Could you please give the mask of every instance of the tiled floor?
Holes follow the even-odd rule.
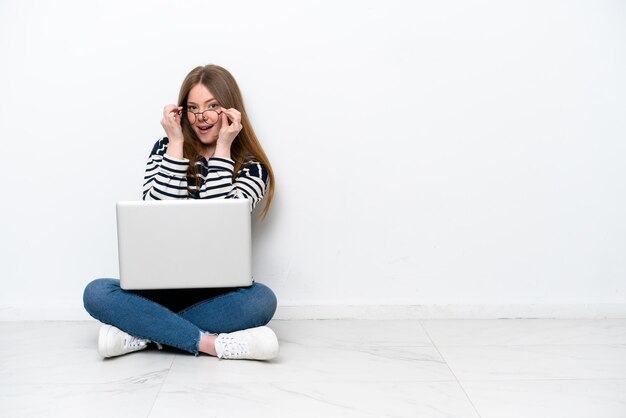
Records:
[[[271,325],[281,340],[281,356],[272,362],[232,361],[152,350],[106,360],[99,359],[95,348],[98,326],[97,322],[42,322],[0,323],[0,417],[192,417],[389,417],[576,418],[626,418],[626,319],[609,320],[427,320],[383,321],[352,320],[322,321],[274,321]]]

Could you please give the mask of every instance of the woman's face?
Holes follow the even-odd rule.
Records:
[[[202,84],[197,84],[190,90],[187,101],[187,108],[188,112],[196,113],[194,124],[194,115],[188,113],[189,120],[194,131],[202,143],[206,145],[213,145],[217,140],[221,126],[221,119],[218,115],[221,111],[221,106],[207,87]]]

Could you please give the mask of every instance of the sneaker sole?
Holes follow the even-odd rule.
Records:
[[[99,332],[98,343],[98,352],[101,357],[106,358],[110,357],[109,351],[106,343],[108,342],[108,334],[113,327],[109,325],[101,327]]]

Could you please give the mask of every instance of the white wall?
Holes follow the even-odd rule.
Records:
[[[564,315],[626,315],[626,78],[626,3],[619,1],[379,1],[314,2],[262,1],[4,1],[0,2],[0,125],[2,132],[0,239],[1,274],[0,319],[87,317],[82,310],[82,288],[94,277],[117,277],[114,202],[139,198],[145,161],[155,140],[163,134],[159,122],[163,105],[175,102],[182,79],[193,66],[214,63],[228,68],[240,83],[251,119],[270,157],[278,179],[275,202],[268,222],[255,225],[255,277],[276,289],[284,316],[408,313],[430,316],[481,316],[552,315],[565,305]],[[380,305],[406,307],[386,312]]]

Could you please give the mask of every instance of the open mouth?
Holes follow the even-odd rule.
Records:
[[[209,125],[207,126],[203,126],[205,127],[198,126],[198,128],[201,133],[205,133],[209,131],[214,125]]]

